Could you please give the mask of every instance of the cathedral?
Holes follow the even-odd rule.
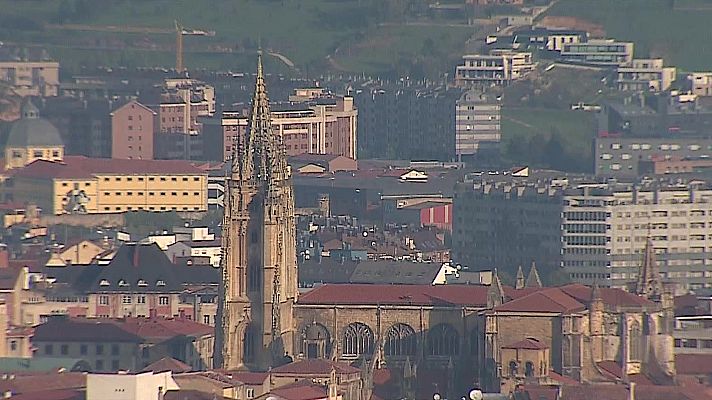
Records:
[[[514,287],[501,285],[495,269],[492,285],[391,285],[325,284],[298,297],[293,187],[283,141],[272,129],[269,103],[260,56],[247,133],[237,139],[227,187],[223,225],[223,283],[221,287],[215,357],[216,366],[228,370],[256,370],[265,371],[296,359],[323,359],[360,365],[363,372],[364,394],[346,399],[367,399],[376,391],[373,381],[379,370],[388,370],[403,390],[394,397],[411,398],[413,393],[441,393],[450,397],[476,386],[491,391],[509,391],[526,382],[555,383],[563,377],[581,382],[623,382],[642,374],[654,382],[669,383],[675,375],[672,332],[673,297],[660,278],[651,241],[647,242],[637,281],[628,291],[571,284],[558,287],[543,287],[533,264],[526,279],[520,269]]]
[[[282,139],[272,131],[270,108],[260,55],[247,135],[238,137],[226,190],[222,240],[223,252],[223,276],[220,296],[219,319],[221,326],[216,335],[216,362],[227,369],[250,369],[263,370],[290,361],[294,339],[293,307],[297,297],[297,276],[294,203],[291,175]]]

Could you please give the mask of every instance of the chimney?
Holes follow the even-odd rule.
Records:
[[[140,244],[136,243],[134,248],[132,265],[134,266],[132,267],[138,267],[139,263],[139,252]]]

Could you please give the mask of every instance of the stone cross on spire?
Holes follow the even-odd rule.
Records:
[[[636,294],[643,296],[649,299],[658,297],[663,294],[663,286],[661,278],[655,258],[655,253],[652,241],[650,237],[648,237],[644,250],[642,263],[638,272],[638,279],[634,290]]]

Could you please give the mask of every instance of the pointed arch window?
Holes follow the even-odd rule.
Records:
[[[369,355],[373,353],[374,347],[374,335],[372,330],[367,325],[357,322],[349,324],[345,329],[343,336],[343,348],[342,352],[344,356],[348,356],[357,357],[361,355]]]
[[[384,351],[386,356],[414,356],[416,353],[416,336],[413,328],[406,324],[398,323],[391,327],[386,334]]]
[[[534,364],[533,362],[529,361],[528,360],[525,364],[525,376],[528,377],[533,377],[535,373]]]
[[[318,323],[314,323],[305,327],[302,331],[302,352],[306,358],[325,358],[331,353],[331,344],[330,335],[326,327]]]
[[[458,354],[459,348],[459,339],[457,331],[450,324],[439,324],[432,328],[428,333],[428,347],[429,355],[434,356],[454,356]]]
[[[248,326],[244,333],[243,344],[243,359],[244,363],[252,363],[255,359],[255,349],[257,340],[257,334],[256,329],[252,326]]]

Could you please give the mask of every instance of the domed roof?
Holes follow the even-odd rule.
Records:
[[[48,121],[39,117],[39,110],[29,100],[23,104],[21,111],[21,119],[13,123],[5,146],[13,148],[33,146],[48,147],[63,146],[63,142],[57,129]]]

